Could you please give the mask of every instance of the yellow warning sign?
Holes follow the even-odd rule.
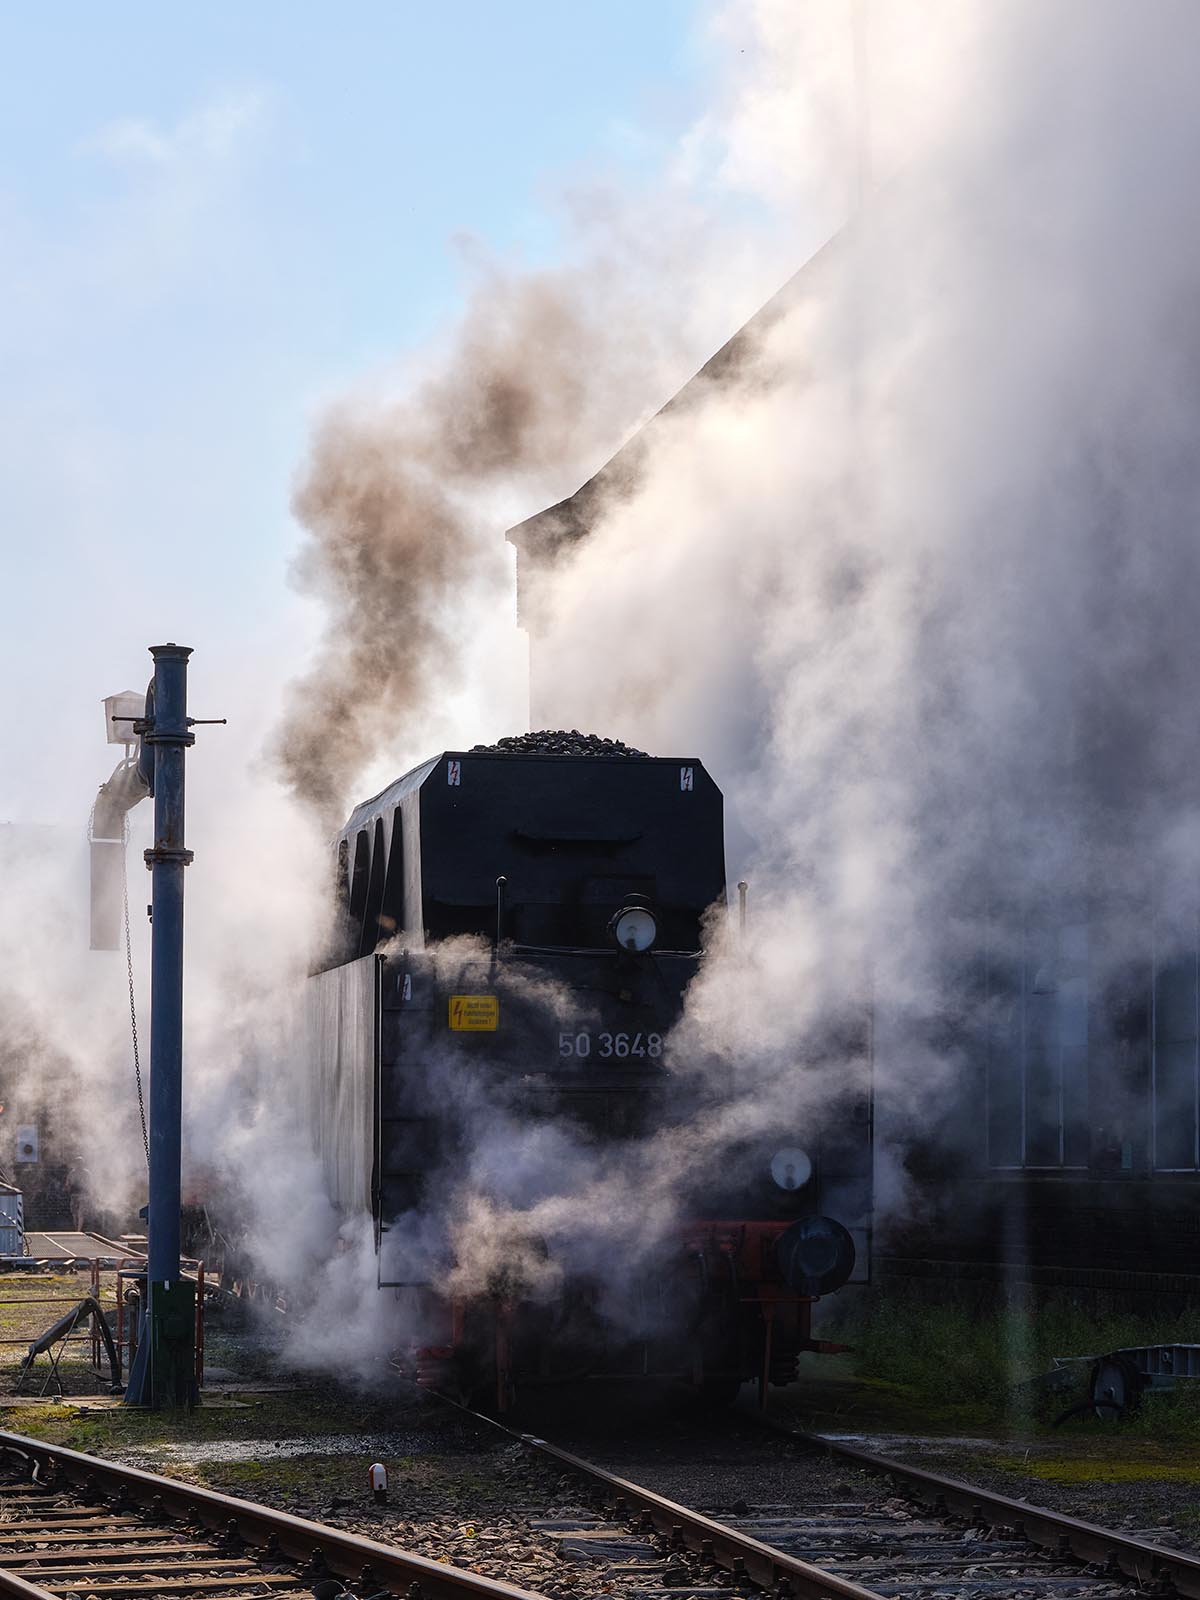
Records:
[[[452,995],[449,999],[449,1027],[455,1031],[494,1031],[498,1029],[499,1013],[499,1001],[496,995]]]

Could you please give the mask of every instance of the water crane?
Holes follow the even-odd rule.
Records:
[[[192,649],[171,642],[151,647],[155,671],[144,700],[130,690],[105,700],[110,742],[123,744],[126,754],[98,794],[90,836],[92,876],[91,948],[116,950],[124,884],[125,816],[146,796],[154,799],[154,844],[144,855],[152,874],[151,1046],[148,1147],[149,1179],[148,1256],[137,1351],[128,1380],[126,1403],[157,1407],[194,1403],[195,1283],[180,1276],[184,870],[194,858],[184,844],[184,760],[197,720],[187,715],[187,665]]]

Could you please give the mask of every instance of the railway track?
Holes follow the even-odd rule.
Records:
[[[7,1432],[0,1432],[0,1594],[32,1599],[126,1600],[157,1595],[200,1596],[207,1600],[240,1600],[266,1596],[329,1600],[349,1589],[362,1600],[395,1596],[410,1600],[537,1600],[526,1590],[280,1511]]]
[[[1062,1565],[1069,1563],[1097,1575],[1096,1581],[1126,1582],[1122,1593],[1152,1594],[1200,1600],[1200,1558],[1124,1533],[1109,1529],[886,1456],[769,1421],[772,1430],[883,1479],[894,1492],[927,1511],[943,1524],[976,1530],[989,1539],[1006,1535]],[[1092,1588],[1078,1592],[1096,1595],[1101,1591]],[[1045,1592],[1064,1592],[1059,1587]]]
[[[603,1591],[637,1600],[739,1600],[765,1592],[780,1600],[1126,1600],[1134,1596],[1200,1596],[1200,1560],[862,1450],[775,1424],[775,1431],[879,1479],[877,1495],[850,1486],[706,1516],[533,1435],[520,1435],[484,1417],[480,1418],[588,1489],[588,1510],[529,1515],[527,1528],[555,1546],[567,1572],[587,1569]],[[420,1600],[530,1600],[531,1591],[348,1532],[160,1476],[0,1432],[0,1592],[33,1600],[130,1600],[140,1596],[175,1595],[234,1600],[256,1596]]]
[[[1168,1588],[1163,1560],[1179,1559],[1200,1574],[1200,1563],[1079,1523],[1048,1538],[1043,1516],[1059,1525],[1073,1522],[1014,1502],[988,1507],[981,1492],[958,1486],[972,1500],[960,1517],[941,1491],[931,1495],[929,1510],[914,1509],[917,1473],[858,1451],[856,1464],[896,1478],[878,1497],[833,1499],[748,1507],[717,1519],[703,1516],[537,1438],[524,1441],[592,1483],[617,1512],[612,1523],[558,1524],[571,1552],[595,1538],[605,1547],[629,1517],[643,1533],[657,1532],[678,1552],[698,1557],[687,1576],[670,1580],[709,1597],[737,1592],[714,1574],[727,1573],[733,1585],[748,1579],[757,1589],[802,1600],[836,1596],[880,1600],[1049,1600],[1071,1595],[1093,1600],[1130,1600],[1135,1594],[1200,1594],[1200,1590]],[[1076,1555],[1084,1528],[1090,1536],[1084,1555]],[[1114,1545],[1120,1547],[1129,1567],[1113,1557]]]
[[[721,1597],[745,1592],[746,1586],[799,1600],[841,1597],[865,1600],[1122,1600],[1144,1595],[1200,1597],[1200,1559],[876,1454],[777,1424],[768,1424],[775,1431],[879,1479],[879,1494],[832,1496],[737,1508],[716,1518],[702,1515],[536,1436],[502,1430],[563,1467],[590,1487],[605,1515],[553,1522],[567,1554],[608,1558],[613,1578],[637,1565],[626,1544],[631,1529],[673,1551],[678,1567],[644,1593]]]

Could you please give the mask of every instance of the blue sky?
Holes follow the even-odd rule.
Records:
[[[46,715],[22,713],[26,753],[0,770],[0,819],[73,821],[104,771],[97,697],[145,676],[144,645],[170,635],[197,645],[197,693],[222,697],[257,662],[281,680],[299,670],[317,618],[288,588],[287,566],[297,538],[287,501],[311,419],[326,398],[420,342],[453,317],[465,291],[464,238],[510,264],[553,259],[560,249],[560,196],[575,183],[640,181],[666,159],[704,101],[708,68],[695,0],[597,0],[593,3],[215,4],[5,7],[0,14],[0,451],[6,579],[0,598],[5,681],[26,708],[31,694]]]
[[[545,202],[575,164],[592,175],[653,159],[696,109],[695,0],[596,0],[595,4],[491,3],[481,0],[435,5],[391,4],[133,5],[8,9],[0,15],[5,82],[0,104],[5,202],[50,244],[70,245],[88,219],[120,203],[155,156],[151,140],[179,138],[205,112],[228,114],[232,142],[240,131],[261,242],[301,253],[297,278],[325,301],[321,332],[348,365],[408,339],[452,300],[456,270],[453,236],[466,229],[500,250],[539,254],[554,245]]]

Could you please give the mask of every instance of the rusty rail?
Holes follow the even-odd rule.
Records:
[[[1173,1592],[1190,1600],[1200,1600],[1200,1559],[1100,1526],[891,1458],[800,1430],[767,1417],[759,1425],[889,1479],[898,1490],[935,1513],[960,1517],[978,1526],[1009,1529],[1040,1548],[1120,1572],[1142,1586],[1171,1585]]]
[[[738,1530],[614,1474],[535,1435],[520,1433],[486,1414],[475,1411],[440,1391],[437,1398],[508,1437],[563,1465],[600,1492],[614,1518],[634,1521],[639,1531],[654,1532],[666,1538],[673,1547],[694,1551],[740,1580],[746,1580],[784,1600],[881,1600],[876,1592],[766,1544]]]
[[[353,1583],[372,1597],[392,1594],[408,1600],[542,1600],[528,1591],[376,1541],[251,1502],[8,1432],[0,1432],[0,1461],[23,1467],[28,1486],[9,1491],[12,1498],[25,1497],[34,1521],[26,1526],[32,1543],[43,1520],[62,1527],[66,1538],[94,1562],[122,1558],[131,1572],[144,1573],[151,1552],[181,1575],[198,1568],[222,1569],[222,1576],[170,1581],[169,1592],[185,1596],[193,1592],[238,1594],[264,1587],[309,1595],[314,1583],[330,1576]],[[65,1575],[34,1564],[54,1560],[54,1552],[42,1548],[0,1557],[0,1592],[26,1600],[51,1600],[52,1591],[30,1581],[31,1570],[49,1581]],[[245,1565],[240,1551],[253,1549],[272,1570],[256,1575],[252,1583],[226,1569]],[[214,1543],[183,1545],[174,1540],[182,1525],[195,1535],[210,1531]],[[47,1503],[66,1492],[83,1497],[83,1504],[54,1508]],[[7,1529],[20,1534],[22,1522],[0,1523],[0,1540]],[[91,1582],[88,1592],[111,1592],[113,1586]],[[117,1539],[118,1547],[101,1554],[102,1541]],[[98,1549],[88,1551],[89,1529]]]
[[[877,1593],[777,1549],[731,1527],[611,1473],[536,1436],[512,1434],[528,1446],[553,1459],[599,1488],[609,1501],[615,1518],[637,1512],[639,1528],[665,1536],[673,1545],[695,1551],[738,1578],[746,1578],[759,1587],[781,1597],[794,1596],[796,1600],[881,1600]]]
[[[1147,1591],[1200,1600],[1200,1558],[984,1489],[950,1477],[800,1430],[756,1413],[757,1425],[887,1478],[895,1489],[931,1512],[935,1519],[955,1520],[996,1533],[1004,1530],[1058,1559],[1079,1562],[1131,1580]],[[730,1571],[778,1594],[806,1597],[874,1596],[874,1592],[787,1554],[610,1473],[534,1435],[519,1434],[486,1415],[472,1411],[468,1414],[551,1458],[601,1488],[616,1516],[638,1509],[644,1529],[666,1534],[674,1543],[705,1554]],[[469,1410],[444,1393],[439,1397],[458,1409]]]

